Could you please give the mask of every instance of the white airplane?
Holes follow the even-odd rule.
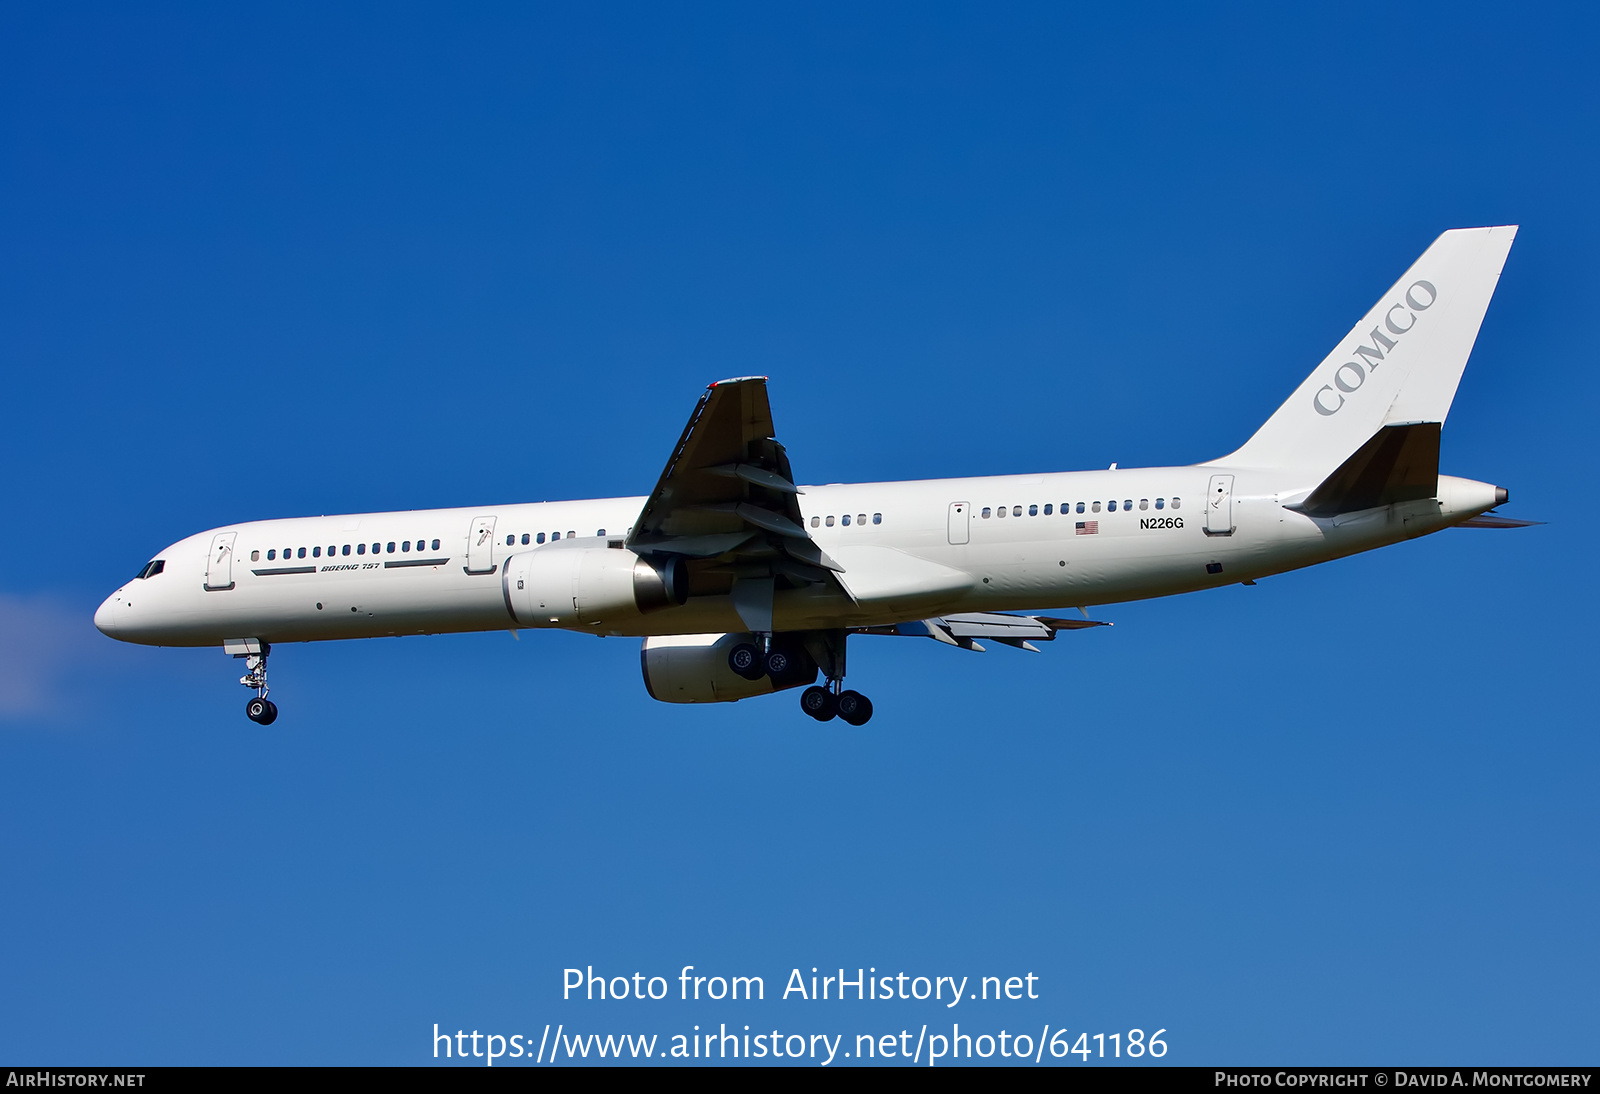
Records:
[[[1502,487],[1438,474],[1440,432],[1517,229],[1507,226],[1446,231],[1394,285],[1242,448],[1221,459],[1192,466],[798,487],[772,421],[764,377],[721,380],[704,391],[650,496],[257,521],[205,531],[170,545],[97,609],[95,626],[117,640],[160,646],[218,646],[247,662],[248,717],[265,726],[278,716],[265,679],[269,651],[277,643],[490,630],[557,628],[601,635],[643,637],[643,682],[652,698],[674,703],[723,702],[804,686],[800,705],[812,718],[864,724],[873,712],[869,699],[844,687],[846,639],[853,634],[913,635],[976,651],[982,638],[1030,650],[1065,629],[1092,627],[1087,607],[1182,593],[1261,578],[1453,527],[1517,527],[1532,523],[1486,514],[1509,497]],[[1009,614],[1050,605],[1078,605],[1082,618]]]

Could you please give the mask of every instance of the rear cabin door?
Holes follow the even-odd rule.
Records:
[[[1206,517],[1205,532],[1209,535],[1231,535],[1234,529],[1231,511],[1231,493],[1234,480],[1233,475],[1213,475],[1210,480],[1206,505]]]
[[[970,527],[969,503],[963,502],[954,502],[949,504],[948,517],[948,539],[950,544],[957,545],[969,543]]]
[[[470,574],[492,574],[496,569],[493,559],[494,553],[494,530],[497,519],[493,516],[479,516],[474,519],[470,531],[466,572]]]
[[[214,535],[210,549],[204,585],[206,591],[221,591],[233,589],[235,584],[232,575],[232,569],[236,532],[225,532]]]

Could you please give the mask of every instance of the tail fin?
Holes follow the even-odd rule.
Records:
[[[1443,233],[1243,447],[1214,465],[1294,469],[1326,477],[1386,425],[1444,421],[1517,230],[1516,226],[1450,230]]]

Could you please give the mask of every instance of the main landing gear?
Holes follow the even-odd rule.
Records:
[[[794,686],[800,682],[791,678],[797,672],[802,680],[812,680],[819,666],[827,679],[827,684],[807,687],[800,697],[801,708],[809,716],[823,723],[837,717],[854,726],[864,725],[873,715],[872,702],[856,691],[843,689],[845,632],[807,632],[776,642],[771,634],[757,635],[761,644],[743,643],[734,646],[729,655],[729,666],[737,675],[752,681],[770,676],[777,687]]]
[[[263,726],[272,724],[278,716],[278,707],[267,698],[269,690],[266,678],[267,658],[270,652],[270,644],[256,639],[230,640],[225,643],[225,651],[236,658],[246,658],[247,673],[239,679],[240,684],[256,691],[256,695],[247,701],[246,714],[249,719]]]
[[[803,712],[819,721],[826,722],[837,716],[850,725],[859,726],[864,724],[872,717],[873,707],[869,699],[854,690],[834,691],[842,681],[830,680],[826,686],[811,686],[802,693],[800,702]]]

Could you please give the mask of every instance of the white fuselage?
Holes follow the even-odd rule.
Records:
[[[1317,519],[1287,508],[1318,484],[1280,470],[1194,466],[805,487],[799,500],[808,533],[843,569],[841,580],[854,598],[821,584],[777,593],[772,626],[779,631],[877,626],[951,613],[1100,605],[1202,589],[1266,576],[1437,531],[1495,506],[1495,487],[1441,475],[1437,498]],[[577,538],[599,545],[626,534],[646,499],[624,498],[255,521],[186,537],[160,553],[161,573],[128,582],[95,613],[96,626],[116,639],[152,645],[201,646],[247,637],[273,643],[535,627],[543,624],[513,617],[504,581],[507,557]],[[588,633],[651,635],[733,632],[747,629],[727,596],[711,596],[628,620],[559,625]],[[1220,506],[1215,491],[1218,476],[1231,478]],[[213,556],[233,536],[221,565]]]

